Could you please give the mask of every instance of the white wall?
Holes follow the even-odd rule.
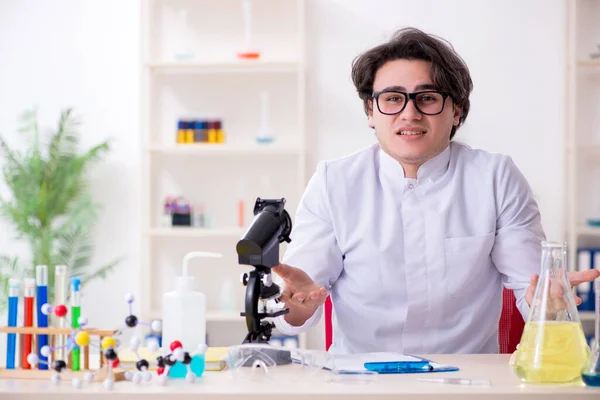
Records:
[[[561,240],[563,236],[563,164],[562,139],[564,124],[564,13],[562,0],[507,0],[500,2],[472,0],[435,1],[385,0],[308,0],[308,124],[310,143],[310,173],[319,159],[342,156],[374,141],[350,79],[351,61],[358,53],[386,39],[398,27],[411,25],[447,38],[469,64],[474,82],[471,113],[456,138],[487,150],[510,154],[529,180],[539,201],[547,234],[550,239]],[[0,132],[17,142],[16,117],[25,108],[38,104],[45,127],[53,124],[61,108],[73,105],[83,118],[84,143],[90,145],[108,137],[115,138],[113,152],[105,164],[94,172],[94,192],[104,205],[104,216],[98,228],[96,261],[101,263],[123,253],[128,258],[108,281],[97,283],[88,288],[84,306],[94,325],[111,326],[121,323],[125,312],[121,293],[138,290],[137,275],[140,268],[138,246],[139,158],[139,72],[138,68],[139,6],[138,1],[24,0],[3,0],[0,5]],[[8,227],[2,226],[1,249],[10,243]],[[320,329],[311,335],[312,343],[319,346],[323,335]]]
[[[26,108],[38,105],[41,125],[46,129],[54,129],[61,109],[72,105],[82,120],[82,147],[89,147],[109,138],[113,138],[113,148],[108,159],[92,172],[94,198],[103,205],[103,212],[97,228],[95,265],[101,265],[121,255],[126,258],[107,282],[98,281],[86,289],[82,303],[93,326],[112,327],[122,323],[127,311],[122,292],[138,292],[138,247],[139,159],[139,43],[138,2],[113,0],[107,1],[56,0],[52,1],[20,0],[2,0],[0,4],[0,127],[0,133],[16,145],[23,142],[16,132],[18,115]],[[7,245],[11,234],[8,226],[2,222],[1,229],[4,239],[0,245],[2,252],[8,253],[12,250]],[[27,252],[23,252],[25,259],[29,258]]]

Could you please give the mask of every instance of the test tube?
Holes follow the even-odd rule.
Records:
[[[55,304],[60,305],[66,305],[67,299],[67,267],[64,265],[57,265],[55,268],[55,282],[54,280],[55,288]],[[55,347],[57,348],[54,355],[54,360],[65,360],[66,354],[66,335],[57,335],[55,339],[56,341]],[[61,328],[67,328],[67,323],[66,318],[57,318],[57,325]]]
[[[17,325],[18,306],[19,290],[20,287],[19,280],[11,278],[9,279],[8,298],[8,327],[16,327]],[[15,369],[16,347],[16,333],[9,333],[7,339],[6,366],[7,369]]]

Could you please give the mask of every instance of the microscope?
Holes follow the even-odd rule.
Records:
[[[245,300],[245,311],[239,314],[245,318],[248,331],[243,343],[268,344],[274,324],[268,321],[261,321],[266,318],[273,318],[288,313],[289,309],[285,308],[275,311],[269,311],[266,303],[270,300],[278,301],[281,294],[281,288],[272,279],[271,268],[279,264],[279,244],[285,241],[289,244],[292,225],[291,217],[285,209],[285,199],[265,199],[257,198],[253,211],[254,217],[250,225],[236,246],[239,264],[253,266],[255,270],[242,274],[242,284],[246,287]],[[291,363],[290,351],[272,350],[269,355],[278,365]]]

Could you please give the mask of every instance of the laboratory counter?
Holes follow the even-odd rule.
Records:
[[[419,399],[423,400],[472,399],[600,399],[600,388],[586,387],[582,385],[522,385],[513,372],[507,355],[428,355],[427,358],[443,363],[459,367],[461,371],[444,373],[378,375],[374,381],[370,382],[349,379],[341,381],[332,380],[334,374],[323,370],[304,378],[300,365],[287,365],[266,377],[250,379],[246,376],[234,378],[230,371],[207,372],[193,385],[182,380],[170,380],[165,387],[155,382],[136,384],[126,381],[116,382],[113,390],[107,391],[101,383],[87,383],[80,389],[73,388],[69,380],[65,380],[57,386],[46,380],[0,380],[0,399],[15,400],[32,400],[40,398],[47,400],[72,400],[91,397],[96,400],[120,399],[139,400],[166,399],[172,400],[197,399],[209,400],[232,399],[254,400],[329,399]],[[417,378],[424,377],[454,377],[491,380],[491,387],[482,387],[420,382]]]

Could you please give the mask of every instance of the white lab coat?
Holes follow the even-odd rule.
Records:
[[[458,353],[497,353],[502,285],[514,291],[520,311],[525,319],[530,311],[524,297],[532,274],[539,272],[541,264],[541,241],[545,239],[538,208],[528,184],[510,157],[473,149],[464,144],[452,142],[444,151],[419,167],[417,179],[405,178],[402,166],[376,145],[340,159],[320,162],[304,193],[297,211],[290,242],[282,262],[303,269],[311,278],[330,291],[334,307],[332,352],[343,354],[383,351],[403,352],[407,354]],[[291,326],[281,316],[275,319],[276,329],[285,334],[294,334],[311,329],[322,316],[322,306],[302,327]]]

